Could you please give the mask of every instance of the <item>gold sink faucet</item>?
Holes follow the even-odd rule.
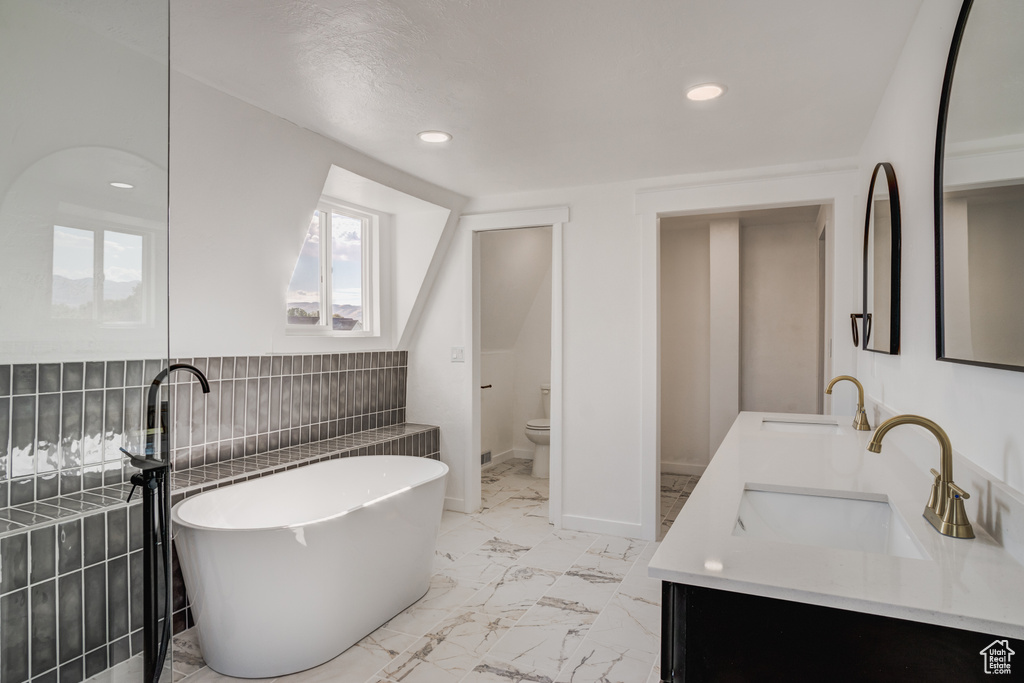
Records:
[[[963,501],[971,496],[954,483],[952,475],[952,448],[950,439],[943,429],[933,421],[916,415],[899,415],[883,422],[877,429],[867,447],[870,452],[881,453],[881,442],[886,433],[893,428],[905,424],[914,424],[929,430],[938,439],[940,446],[940,472],[930,469],[934,479],[929,500],[924,511],[924,516],[941,534],[953,537],[970,539],[975,537],[972,526],[967,517]]]
[[[842,380],[847,380],[855,384],[858,390],[858,401],[857,408],[853,423],[853,427],[859,431],[870,431],[871,428],[866,413],[864,403],[864,389],[860,382],[854,377],[847,375],[842,375],[834,378],[830,381],[824,393],[830,395],[835,384]]]

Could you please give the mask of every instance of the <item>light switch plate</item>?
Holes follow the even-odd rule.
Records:
[[[464,347],[451,347],[451,363],[464,363],[465,361]]]

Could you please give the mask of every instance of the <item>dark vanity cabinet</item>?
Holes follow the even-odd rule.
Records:
[[[901,619],[663,581],[661,680],[666,683],[805,681],[918,682],[1005,680],[1024,680],[1024,641]]]

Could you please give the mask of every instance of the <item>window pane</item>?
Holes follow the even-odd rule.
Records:
[[[332,243],[331,256],[332,278],[332,326],[334,330],[362,330],[362,244],[363,220],[336,213],[332,213]]]
[[[320,317],[320,275],[319,271],[320,249],[320,212],[316,210],[311,220],[308,231],[293,272],[286,295],[287,319],[288,324],[317,324]]]
[[[93,231],[58,226],[54,226],[53,259],[51,306],[51,316],[55,318],[92,318],[94,303],[94,235]]]
[[[143,320],[143,236],[110,231],[104,231],[104,242],[103,269],[104,275],[102,316],[105,321],[120,322],[139,322]]]

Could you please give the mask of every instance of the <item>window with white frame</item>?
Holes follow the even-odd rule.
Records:
[[[291,331],[350,336],[365,336],[377,334],[374,318],[374,271],[376,267],[375,240],[377,229],[377,216],[356,210],[338,203],[322,200],[312,217],[288,287],[286,298],[286,320]]]

